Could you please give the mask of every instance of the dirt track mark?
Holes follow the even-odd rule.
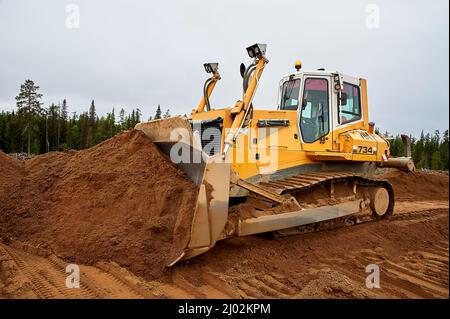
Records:
[[[111,298],[134,299],[141,299],[144,297],[141,295],[136,293],[131,287],[127,286],[117,279],[112,275],[106,272],[103,272],[97,268],[89,266],[81,266],[81,275],[86,286],[93,290],[102,298]]]
[[[159,283],[161,282],[153,282],[153,285],[157,286],[162,292],[163,296],[169,298],[214,298],[219,299],[238,298],[240,297],[225,281],[220,278],[220,274],[214,273],[205,269],[202,273],[201,277],[202,281],[200,284],[194,284],[184,277],[182,273],[178,271],[174,271],[169,282]]]
[[[292,285],[286,284],[287,279],[284,275],[273,273],[260,273],[243,277],[238,280],[230,276],[227,281],[231,282],[231,286],[235,287],[240,297],[245,298],[291,298],[299,291]]]
[[[212,287],[224,295],[228,297],[225,298],[239,298],[240,296],[237,292],[232,289],[226,281],[222,279],[222,274],[213,272],[209,270],[202,273],[202,278],[205,280],[206,284],[205,286],[208,285]]]
[[[430,210],[430,208],[435,209],[443,209],[448,208],[449,204],[448,200],[431,200],[427,201],[398,201],[395,203],[394,216],[402,213],[410,213],[416,211],[423,211]]]
[[[66,263],[60,259],[53,255],[43,256],[36,255],[22,250],[17,247],[20,245],[14,244],[15,248],[2,245],[1,247],[15,263],[20,271],[29,281],[31,286],[30,289],[40,298],[62,298],[81,299],[104,298],[147,298],[156,297],[157,295],[151,293],[151,289],[143,284],[140,290],[138,285],[132,283],[130,278],[123,277],[117,272],[110,271],[114,266],[108,267],[104,265],[99,267],[80,265],[80,289],[71,289],[66,287],[66,279],[68,275],[65,271]],[[139,282],[139,278],[134,281]]]
[[[385,255],[379,252],[373,252],[365,251],[364,253],[358,254],[354,254],[354,257],[360,261],[361,265],[372,263],[379,264],[381,272],[380,285],[384,288],[391,292],[397,297],[403,297],[402,294],[410,298],[448,298],[449,294],[448,275],[449,266],[448,265],[448,257],[443,254],[434,254],[427,252],[420,252],[410,251],[405,255],[399,256],[398,261],[393,261],[385,257]]]
[[[33,290],[40,298],[72,298],[76,299],[95,298],[98,296],[82,285],[80,289],[70,289],[65,286],[65,281],[68,274],[66,274],[63,269],[56,268],[54,264],[43,258],[10,248],[6,248],[9,254],[17,264],[19,268],[30,280],[33,285]]]

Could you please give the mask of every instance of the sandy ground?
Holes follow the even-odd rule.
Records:
[[[318,233],[271,239],[254,236],[246,238],[237,238],[221,242],[210,252],[196,259],[180,264],[169,270],[163,280],[148,281],[111,262],[98,262],[94,266],[80,265],[81,289],[68,289],[65,284],[67,275],[65,270],[68,263],[44,250],[14,241],[8,245],[0,244],[0,296],[8,298],[314,298],[449,298],[448,199],[428,201],[399,202],[391,219]],[[366,276],[365,267],[369,264],[377,264],[381,269],[380,288],[367,289],[365,285]],[[319,247],[335,247],[324,250]]]

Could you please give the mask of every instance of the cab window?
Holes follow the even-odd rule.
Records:
[[[302,137],[304,142],[311,143],[323,137],[329,133],[329,97],[328,80],[317,78],[310,78],[305,80],[300,119],[300,126]]]
[[[298,79],[293,79],[283,83],[281,93],[280,109],[283,110],[297,110],[298,108],[299,98],[300,80]]]
[[[338,121],[340,124],[344,124],[355,121],[361,119],[361,111],[360,94],[360,90],[358,86],[354,85],[344,82],[343,85],[343,91],[347,96],[346,105],[340,105],[340,112],[338,112]]]

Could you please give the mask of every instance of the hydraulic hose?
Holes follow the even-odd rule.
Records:
[[[210,111],[211,107],[210,108],[210,103],[208,93],[208,89],[211,84],[213,80],[213,78],[208,78],[205,83],[203,88],[203,92],[205,103],[205,104],[207,111]]]
[[[256,68],[256,64],[255,63],[251,63],[247,68],[244,73],[243,80],[243,92],[245,93],[247,89],[249,84],[249,80],[250,80],[252,74]]]

